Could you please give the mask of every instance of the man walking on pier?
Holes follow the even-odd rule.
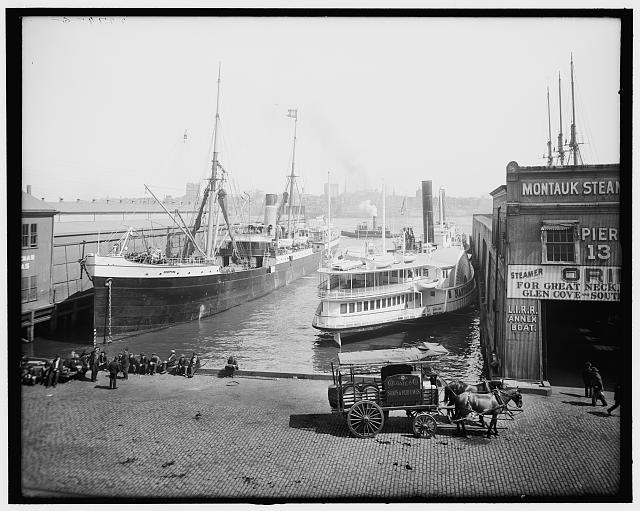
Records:
[[[129,354],[128,347],[126,347],[124,352],[121,358],[121,362],[123,375],[125,380],[129,379],[128,378],[129,366]]]
[[[109,387],[111,389],[117,389],[117,375],[121,370],[121,366],[118,361],[118,357],[116,355],[113,360],[108,364],[109,378],[110,378]]]
[[[99,348],[96,347],[92,353],[91,353],[89,361],[89,365],[91,370],[91,381],[96,383],[99,366]]]
[[[607,402],[602,392],[603,386],[603,382],[598,370],[595,366],[591,366],[592,376],[592,385],[593,389],[592,398],[592,406],[595,406],[597,401],[600,400],[603,406],[607,406]]]

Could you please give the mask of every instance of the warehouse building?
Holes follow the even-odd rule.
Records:
[[[554,385],[582,385],[581,372],[585,362],[589,361],[598,367],[608,389],[616,382],[625,363],[622,355],[631,339],[622,338],[621,294],[631,291],[622,289],[622,240],[620,228],[620,173],[619,164],[533,167],[522,167],[511,161],[506,168],[506,183],[492,192],[493,210],[491,215],[474,215],[472,246],[480,292],[483,346],[493,376],[550,383]]]
[[[23,338],[29,341],[33,340],[35,326],[50,320],[54,309],[52,287],[53,229],[54,217],[58,212],[45,202],[35,198],[28,193],[22,192],[21,271],[21,303]]]

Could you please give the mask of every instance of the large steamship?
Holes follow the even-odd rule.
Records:
[[[167,212],[185,236],[186,243],[182,252],[173,256],[155,249],[139,254],[127,252],[127,243],[131,230],[109,249],[108,255],[89,254],[81,262],[94,284],[94,327],[97,338],[107,340],[197,319],[217,313],[267,294],[317,270],[326,247],[321,243],[312,244],[305,223],[300,221],[301,205],[294,204],[295,148],[297,125],[297,109],[288,111],[288,117],[294,119],[293,157],[287,187],[279,203],[275,194],[267,194],[265,202],[264,223],[239,225],[230,223],[227,211],[224,184],[227,180],[226,172],[219,162],[217,150],[219,115],[216,109],[212,167],[198,215],[193,226],[187,227],[178,215],[174,216]],[[198,241],[203,213],[208,205],[206,247],[202,248]],[[214,221],[220,212],[224,218],[224,227]],[[218,77],[218,100],[220,81]]]

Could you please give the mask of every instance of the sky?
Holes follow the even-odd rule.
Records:
[[[619,66],[620,26],[616,19],[558,18],[231,18],[120,18],[25,17],[23,27],[22,182],[31,185],[33,195],[50,201],[115,197],[141,197],[146,183],[158,195],[184,196],[186,182],[202,182],[210,172],[211,144],[216,106],[216,81],[221,67],[219,147],[221,162],[237,191],[283,192],[291,165],[294,121],[286,116],[288,109],[298,108],[295,168],[305,193],[321,194],[328,177],[343,190],[379,189],[384,182],[388,193],[414,195],[422,180],[431,179],[435,190],[443,185],[451,197],[485,196],[505,181],[505,166],[513,159],[523,166],[544,165],[548,135],[547,90],[550,86],[551,136],[555,147],[558,133],[558,72],[562,79],[563,132],[568,140],[571,120],[570,56],[573,52],[577,127],[584,163],[619,163]]]

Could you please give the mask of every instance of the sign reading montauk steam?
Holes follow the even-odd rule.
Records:
[[[620,301],[621,271],[620,266],[544,265],[509,265],[507,280],[507,298],[525,298],[582,301]]]
[[[598,181],[553,181],[531,182],[522,182],[522,186],[521,193],[522,197],[535,196],[595,196],[620,195],[620,184],[619,180],[600,180]]]

